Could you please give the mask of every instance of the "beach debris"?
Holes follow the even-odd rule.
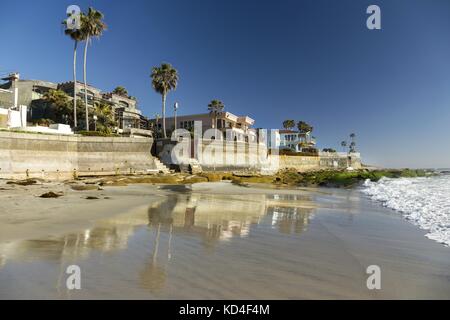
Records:
[[[97,200],[100,198],[93,196],[88,196],[84,199],[91,200]]]
[[[242,181],[237,180],[233,180],[230,182],[234,185],[242,187],[249,187],[251,186],[247,183],[242,182]]]
[[[57,198],[63,196],[63,194],[61,193],[56,193],[51,191],[46,193],[45,193],[41,195],[40,194],[40,198]]]
[[[238,177],[259,177],[260,175],[256,173],[246,172],[233,172],[232,175]]]
[[[6,184],[11,185],[19,185],[24,186],[33,185],[37,183],[37,180],[33,179],[24,179],[26,180],[10,181],[6,182]]]
[[[76,191],[82,191],[95,190],[99,190],[99,186],[97,185],[93,185],[77,184],[73,184],[72,186],[71,184],[71,189],[75,190]]]

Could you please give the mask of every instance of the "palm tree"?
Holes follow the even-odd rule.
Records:
[[[310,133],[313,131],[313,127],[306,122],[304,121],[300,121],[297,123],[297,127],[300,133],[299,136],[304,136],[305,142],[306,145],[310,145],[311,143]]]
[[[283,121],[283,127],[286,129],[291,129],[295,127],[295,121],[293,120],[287,120]]]
[[[49,119],[57,123],[67,123],[74,127],[74,119],[71,115],[77,114],[84,117],[84,104],[82,100],[78,99],[70,99],[69,97],[64,91],[51,89],[43,95],[42,100],[43,105],[44,109],[44,116]],[[75,113],[74,110],[75,104],[78,109]]]
[[[352,133],[349,135],[351,139],[350,148],[350,152],[355,152],[356,150],[356,144],[355,140],[356,134],[354,133]]]
[[[98,131],[109,134],[111,133],[113,128],[117,126],[117,122],[114,119],[114,114],[112,109],[111,106],[105,103],[95,103],[95,107],[94,112],[98,119],[97,121],[97,125]]]
[[[171,64],[167,63],[162,63],[161,66],[152,68],[151,76],[152,80],[152,86],[156,92],[162,95],[162,111],[163,137],[167,138],[166,132],[165,117],[165,111],[166,99],[167,95],[171,90],[175,90],[177,86],[179,77],[178,72]]]
[[[71,112],[70,99],[68,95],[62,90],[57,90],[51,89],[43,95],[42,100],[45,106],[45,116],[55,122],[64,122],[66,116]]]
[[[347,148],[347,142],[346,141],[342,141],[341,144],[341,148],[342,146],[344,153],[345,151],[346,146]]]
[[[89,131],[89,116],[88,112],[87,89],[87,75],[86,71],[87,57],[87,49],[92,37],[96,37],[99,38],[107,27],[105,23],[102,20],[104,17],[103,13],[91,7],[90,7],[87,14],[81,16],[81,33],[83,36],[85,41],[84,56],[84,94],[85,98],[86,118],[86,130]]]
[[[124,87],[120,86],[116,87],[112,92],[113,93],[120,96],[129,98],[128,92]]]
[[[305,134],[309,133],[313,131],[313,127],[307,123],[303,121],[299,121],[297,125],[299,132]]]
[[[77,100],[76,96],[77,92],[76,66],[77,51],[78,43],[78,42],[83,40],[83,36],[81,30],[77,29],[67,29],[66,27],[65,31],[65,35],[69,36],[74,42],[73,66],[73,81],[74,85],[73,94],[73,102],[74,106],[73,110],[74,114],[73,116],[74,122],[74,126],[76,129],[77,125],[77,108],[76,106]],[[67,20],[66,20],[62,23],[67,26]]]
[[[217,124],[217,113],[223,111],[224,107],[224,105],[222,101],[215,99],[214,98],[208,105],[208,110],[210,111],[210,115],[212,115],[213,119],[213,124],[212,128],[215,128]]]

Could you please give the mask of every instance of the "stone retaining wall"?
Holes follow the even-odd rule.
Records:
[[[157,142],[155,148],[155,153],[165,165],[177,170],[179,165],[184,163],[181,168],[186,167],[190,159],[194,159],[198,161],[203,171],[258,171],[262,173],[272,174],[283,169],[294,169],[298,171],[303,171],[327,169],[345,169],[349,167],[356,169],[361,168],[361,161],[359,153],[333,153],[321,152],[316,156],[288,155],[271,155],[267,156],[267,150],[265,145],[241,142],[233,142],[218,140],[191,140],[190,150],[183,153],[171,152],[176,145],[179,150],[183,142],[171,141],[171,139],[159,140]],[[200,146],[202,152],[194,152],[194,146]],[[230,152],[225,153],[228,149]]]
[[[156,142],[155,153],[162,162],[169,167],[174,168],[178,166],[182,168],[189,164],[191,159],[195,159],[203,171],[260,171],[264,164],[264,160],[267,160],[267,149],[265,145],[253,143],[227,141],[221,140],[192,140],[189,148],[187,147],[189,142],[185,144],[185,150],[190,149],[186,152],[182,152],[172,151],[175,146],[180,150],[183,142],[172,141],[168,139],[163,140],[161,139]],[[261,159],[257,157],[260,155]]]
[[[36,177],[48,179],[65,179],[77,176],[104,175],[134,173],[145,173],[151,171],[156,171],[155,159],[151,156],[150,152],[154,139],[111,137],[88,137],[21,133],[0,131],[0,178],[11,178],[18,179]]]

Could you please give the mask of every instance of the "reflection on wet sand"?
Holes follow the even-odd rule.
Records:
[[[0,245],[0,269],[9,261],[29,262],[38,260],[58,264],[60,271],[55,284],[60,297],[64,297],[62,290],[68,296],[63,280],[66,267],[81,260],[88,259],[94,252],[111,253],[128,248],[130,239],[136,234],[137,230],[147,230],[152,240],[144,245],[145,249],[135,255],[147,257],[137,271],[139,286],[151,292],[157,292],[164,287],[168,277],[167,268],[172,259],[172,248],[177,236],[198,239],[206,249],[213,250],[220,242],[229,242],[233,237],[244,238],[249,236],[252,226],[257,226],[265,216],[272,222],[271,227],[282,233],[299,233],[305,230],[314,209],[310,198],[298,195],[268,195],[264,194],[248,195],[219,195],[182,192],[165,197],[149,206],[147,212],[138,211],[121,215],[111,219],[99,221],[94,228],[56,238],[29,240]]]
[[[192,193],[187,195],[182,194],[169,196],[165,199],[154,203],[148,208],[147,216],[139,212],[101,221],[94,228],[75,233],[68,234],[60,238],[28,240],[0,245],[0,266],[10,259],[32,260],[33,259],[60,260],[62,256],[73,259],[87,257],[92,250],[96,250],[104,252],[126,249],[129,239],[134,233],[137,227],[146,225],[157,230],[157,234],[164,232],[171,234],[186,233],[198,236],[204,241],[205,246],[213,245],[218,241],[227,241],[234,237],[245,237],[249,235],[250,226],[259,224],[261,218],[267,215],[271,217],[273,226],[276,226],[281,233],[299,233],[305,230],[314,210],[311,200],[308,196],[292,195],[266,195],[262,194],[252,195],[250,200],[248,196],[232,195],[209,195]],[[156,238],[155,245],[159,242]]]
[[[450,293],[448,284],[450,265],[447,249],[427,240],[409,224],[380,207],[357,197],[357,191],[343,190],[326,191],[245,189],[225,183],[198,185],[194,188],[184,187],[175,191],[169,188],[156,189],[143,186],[140,191],[153,192],[152,203],[137,208],[131,201],[128,211],[103,220],[95,220],[92,227],[56,236],[40,237],[33,240],[9,242],[0,242],[0,299],[58,298],[95,299],[103,298],[164,299],[289,299],[420,298],[447,298]],[[366,266],[379,262],[383,270],[383,289],[379,292],[368,291],[366,285]],[[80,266],[82,273],[82,290],[67,291],[65,284],[67,278],[66,267],[73,264]]]
[[[143,269],[139,274],[140,278],[141,286],[151,291],[152,292],[156,292],[164,287],[167,276],[167,272],[166,270],[167,264],[170,259],[170,250],[172,231],[172,226],[170,226],[169,231],[170,235],[169,242],[167,248],[167,263],[158,263],[158,258],[161,229],[161,223],[158,223],[157,229],[153,247],[153,251],[151,257],[145,265]]]
[[[166,201],[150,207],[148,211],[149,225],[173,226],[176,233],[190,233],[195,234],[202,238],[206,246],[214,245],[218,241],[226,241],[234,237],[247,237],[251,226],[259,224],[261,217],[268,215],[272,216],[273,225],[279,227],[279,231],[283,233],[289,233],[290,226],[294,225],[295,232],[299,233],[304,230],[310,219],[313,208],[309,197],[297,195],[252,195],[251,199],[247,196],[234,195],[225,197],[221,195],[189,194],[191,195],[169,197]]]
[[[250,226],[259,224],[261,217],[267,214],[272,216],[273,225],[278,226],[279,231],[288,234],[294,225],[295,234],[305,230],[309,221],[309,217],[313,210],[312,208],[299,208],[300,202],[304,203],[312,200],[308,197],[295,195],[256,195],[249,201],[248,196],[235,196],[227,197],[214,195],[194,194],[183,196],[171,196],[165,201],[149,207],[148,212],[149,226],[157,229],[153,250],[152,258],[141,273],[142,285],[152,291],[156,291],[164,286],[164,281],[167,277],[166,268],[171,257],[170,253],[172,234],[185,233],[193,234],[202,239],[205,247],[211,247],[221,241],[228,241],[234,237],[246,237],[250,234]],[[158,255],[161,227],[169,234],[166,257],[166,262],[158,264]]]

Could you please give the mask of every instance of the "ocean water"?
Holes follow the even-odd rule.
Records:
[[[400,212],[404,218],[427,231],[426,237],[450,247],[450,174],[442,174],[438,176],[414,178],[405,178],[395,179],[383,178],[377,182],[366,181],[362,191],[374,200],[382,203],[382,205]]]

